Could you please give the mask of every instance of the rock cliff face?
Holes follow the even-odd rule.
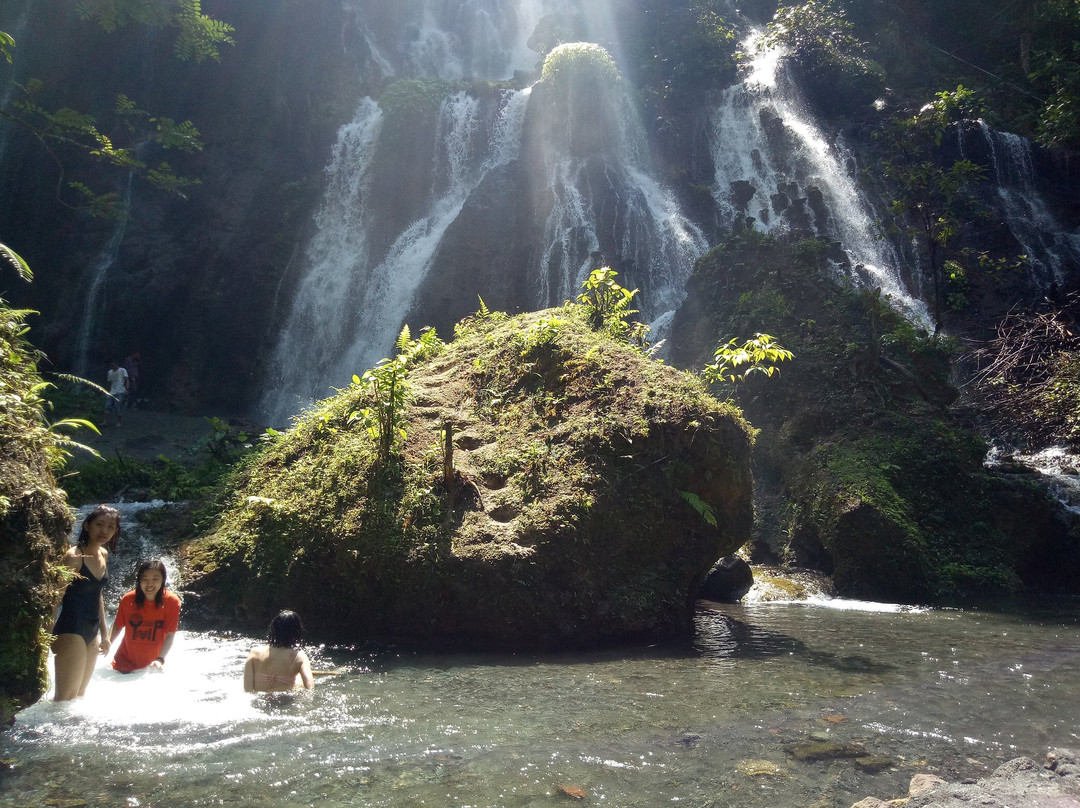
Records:
[[[726,243],[699,262],[674,328],[683,336],[674,349],[677,362],[701,365],[709,354],[704,347],[767,329],[796,355],[776,377],[750,379],[733,393],[753,424],[761,430],[755,450],[756,503],[755,561],[782,560],[831,574],[839,595],[890,602],[943,603],[1021,593],[1075,593],[1080,579],[1080,527],[1074,515],[1031,482],[983,468],[987,445],[972,429],[950,383],[952,341],[917,331],[875,293],[854,291],[838,282],[824,243],[808,240],[790,244],[749,232]]]
[[[58,452],[56,435],[43,427],[40,393],[41,378],[37,370],[38,356],[22,336],[22,317],[3,306],[0,310],[0,611],[5,616],[0,631],[0,727],[6,727],[16,711],[38,699],[46,690],[52,612],[65,586],[63,572],[56,563],[67,546],[67,536],[73,521],[63,493],[57,486],[51,462]]]
[[[404,412],[405,444],[400,458],[381,463],[373,455],[373,441],[353,414],[371,403],[357,385],[321,405],[243,470],[209,533],[187,547],[188,617],[225,626],[262,626],[279,607],[297,609],[321,638],[348,641],[387,639],[453,647],[548,648],[648,637],[684,636],[690,631],[695,594],[711,564],[747,541],[751,527],[750,430],[736,410],[707,396],[698,381],[589,330],[573,307],[509,319],[499,314],[476,318],[443,352],[414,366],[407,377],[412,402]],[[448,487],[440,428],[454,427],[453,477]]]

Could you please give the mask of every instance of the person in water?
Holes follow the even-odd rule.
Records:
[[[268,645],[255,648],[251,651],[245,665],[244,678],[244,688],[246,692],[279,692],[293,690],[301,686],[306,689],[313,689],[314,681],[308,656],[299,647],[303,633],[302,621],[294,611],[282,610],[270,623],[268,634]]]
[[[65,553],[63,563],[74,575],[63,596],[52,632],[56,637],[52,645],[54,655],[54,701],[66,701],[84,695],[94,670],[98,654],[107,654],[109,646],[102,591],[107,583],[107,564],[109,552],[115,549],[120,534],[120,512],[114,508],[101,504],[85,517],[76,545]]]
[[[135,588],[121,598],[109,640],[113,643],[122,632],[123,638],[112,660],[112,667],[123,674],[145,668],[161,669],[170,650],[177,630],[181,604],[179,598],[166,588],[167,576],[165,565],[158,558],[141,561],[137,569]]]

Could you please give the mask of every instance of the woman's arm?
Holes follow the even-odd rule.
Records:
[[[310,661],[305,652],[301,651],[297,654],[300,661],[300,668],[299,673],[304,688],[311,690],[314,686],[314,679],[310,665]]]
[[[163,667],[164,661],[171,649],[176,632],[168,632],[163,642],[158,658],[151,663],[149,667],[159,669]],[[245,678],[246,680],[246,671]]]
[[[245,665],[244,676],[244,688],[245,692],[255,692],[254,681],[254,653],[251,653],[248,658]]]
[[[106,655],[110,647],[110,636],[108,632],[106,618],[104,603],[103,594],[99,594],[99,630],[100,634],[99,651],[100,655]]]

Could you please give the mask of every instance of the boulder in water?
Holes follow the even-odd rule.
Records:
[[[699,597],[718,602],[735,602],[744,597],[753,585],[754,581],[753,573],[748,563],[737,555],[731,555],[720,559],[709,572],[699,592]]]
[[[186,547],[186,581],[201,597],[186,619],[217,627],[261,627],[284,605],[299,612],[316,638],[354,643],[367,639],[459,648],[544,648],[589,645],[628,639],[690,636],[698,585],[715,559],[745,544],[752,528],[750,429],[736,408],[710,397],[698,380],[590,329],[578,306],[513,317],[487,313],[460,327],[458,339],[408,372],[411,401],[401,413],[406,440],[388,459],[377,458],[375,443],[356,414],[374,405],[366,389],[356,384],[313,409],[291,430],[245,465],[207,534]],[[714,525],[686,501],[687,492],[713,512]],[[444,424],[459,437],[447,465]]]

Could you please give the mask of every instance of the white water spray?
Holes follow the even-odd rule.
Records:
[[[760,32],[756,32],[742,44],[750,58],[742,81],[727,90],[713,117],[712,152],[716,170],[712,193],[729,226],[745,215],[755,217],[758,228],[771,233],[805,228],[839,241],[853,268],[858,268],[897,303],[919,321],[930,322],[925,305],[907,292],[899,277],[900,258],[887,241],[876,238],[874,218],[856,184],[853,161],[840,142],[830,143],[815,125],[796,89],[780,73],[785,52],[780,48],[762,46]],[[815,191],[820,194],[820,202],[814,202]]]
[[[1031,143],[1020,135],[992,130],[980,119],[980,131],[990,157],[992,177],[995,183],[1007,226],[1027,256],[1034,276],[1048,289],[1052,282],[1063,282],[1065,268],[1080,263],[1080,231],[1068,232],[1062,228],[1036,186]],[[961,134],[961,150],[964,143]]]

